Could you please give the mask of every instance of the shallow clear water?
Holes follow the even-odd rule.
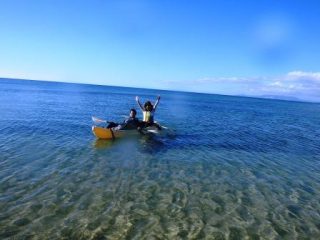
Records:
[[[279,239],[320,239],[320,104],[305,103],[150,90],[71,84],[9,80],[1,79],[0,84],[0,238],[35,239]],[[141,96],[142,100],[155,98],[160,93],[162,98],[155,118],[169,128],[168,132],[154,136],[134,136],[112,142],[96,140],[91,131],[91,116],[117,121],[121,121],[131,107],[137,107],[134,101],[135,94]]]

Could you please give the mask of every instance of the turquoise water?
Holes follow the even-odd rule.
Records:
[[[100,86],[13,80],[1,79],[0,84],[0,238],[31,239],[320,239],[320,104],[293,102],[236,97]],[[170,129],[160,135],[134,136],[114,141],[97,141],[91,132],[91,115],[119,122],[131,107],[137,107],[134,98],[138,94],[142,100],[154,99],[159,93],[162,97],[156,116],[157,120]]]

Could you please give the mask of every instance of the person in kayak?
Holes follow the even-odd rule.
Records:
[[[136,113],[137,113],[135,109],[131,109],[130,112],[129,118],[128,118],[122,122],[124,123],[118,124],[119,123],[109,122],[107,128],[111,128],[114,130],[133,130],[138,128],[139,126],[140,128],[140,122],[136,117]]]
[[[140,97],[136,96],[136,100],[139,106],[142,111],[143,115],[143,120],[140,125],[140,127],[145,128],[145,127],[156,126],[159,130],[161,129],[160,125],[154,122],[154,117],[155,111],[158,105],[160,100],[160,96],[158,96],[156,101],[154,105],[149,101],[145,102],[144,106],[140,103],[139,98]]]

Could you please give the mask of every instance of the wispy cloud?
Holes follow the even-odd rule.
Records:
[[[260,90],[267,93],[272,94],[283,94],[297,97],[305,99],[314,99],[318,98],[320,101],[320,72],[312,72],[294,71],[282,76],[271,79],[267,83],[260,86]]]
[[[191,90],[203,91],[207,92],[227,94],[235,94],[255,96],[268,95],[272,95],[298,98],[303,100],[320,101],[320,72],[293,71],[280,76],[266,77],[206,77],[183,82],[183,86],[193,86]],[[173,83],[177,86],[177,82],[170,82]]]

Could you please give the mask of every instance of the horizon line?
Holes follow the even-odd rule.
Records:
[[[150,88],[142,87],[130,86],[108,85],[100,84],[86,83],[82,83],[71,81],[73,82],[67,82],[55,80],[30,79],[22,78],[4,77],[0,77],[0,80],[5,79],[9,80],[28,81],[55,83],[71,84],[88,85],[95,86],[110,87],[127,88],[140,89],[149,90],[166,91],[170,92],[191,93],[195,94],[214,95],[231,97],[252,98],[256,99],[269,100],[282,101],[291,102],[308,103],[312,103],[319,104],[320,102],[303,100],[299,98],[291,100],[287,99],[281,99],[282,96],[282,98],[286,98],[286,96],[276,95],[270,95],[270,97],[261,95],[261,96],[240,95],[224,94],[217,93],[201,92],[197,92],[184,90],[162,89]],[[278,98],[273,98],[275,97],[280,97]]]

